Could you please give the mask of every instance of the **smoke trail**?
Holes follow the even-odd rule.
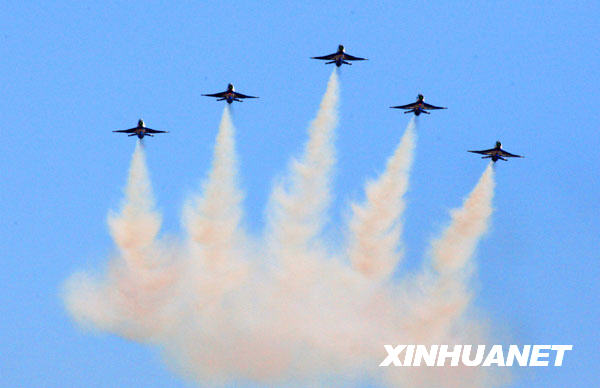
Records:
[[[446,338],[473,331],[456,330],[456,326],[473,325],[473,322],[465,322],[465,315],[469,308],[472,300],[472,293],[469,287],[469,276],[472,268],[468,265],[474,254],[476,246],[487,230],[492,212],[492,203],[494,185],[493,174],[493,167],[489,165],[480,178],[477,184],[465,200],[462,207],[451,211],[451,221],[440,237],[432,242],[431,249],[433,273],[428,268],[421,276],[421,282],[426,284],[421,300],[413,310],[414,317],[410,321],[419,323],[415,330],[420,331],[426,327],[427,338]],[[463,341],[449,343],[468,343]]]
[[[237,161],[235,149],[234,128],[228,106],[225,106],[216,140],[211,171],[207,179],[203,184],[203,194],[195,198],[192,204],[188,205],[185,211],[184,216],[189,237],[203,252],[206,265],[212,266],[226,265],[233,260],[241,238],[240,221],[242,216],[241,203],[243,196],[237,185]]]
[[[484,172],[476,186],[464,202],[462,208],[452,211],[452,220],[450,225],[443,233],[441,237],[432,243],[433,262],[435,269],[442,274],[450,273],[463,269],[473,255],[476,245],[488,228],[490,217],[492,213],[492,202],[494,187],[494,171],[490,163]]]
[[[383,344],[473,344],[488,343],[489,334],[479,318],[469,314],[470,294],[466,275],[459,270],[467,264],[490,216],[493,178],[488,169],[440,239],[432,244],[436,272],[429,269],[394,283],[386,279],[401,256],[395,252],[401,231],[399,224],[415,141],[414,122],[410,124],[384,173],[368,187],[366,203],[356,207],[351,245],[331,254],[319,247],[330,194],[331,171],[334,163],[333,131],[337,122],[338,86],[335,72],[331,76],[316,119],[311,124],[308,143],[300,160],[292,162],[288,185],[276,185],[267,214],[269,224],[263,240],[251,241],[241,228],[241,192],[238,187],[233,125],[228,110],[224,111],[216,141],[212,167],[199,195],[183,211],[187,240],[167,243],[157,239],[161,219],[154,207],[142,148],[138,147],[133,156],[123,209],[109,218],[109,225],[119,253],[110,260],[107,273],[97,277],[84,273],[74,274],[65,285],[65,301],[70,313],[82,323],[132,339],[157,345],[175,371],[205,387],[249,382],[269,386],[350,386],[366,379],[388,386],[417,387],[445,386],[470,388],[499,385],[489,368],[377,368],[384,357]],[[369,259],[378,264],[370,273],[358,264]],[[351,252],[354,267],[348,266],[345,255]],[[285,265],[266,266],[266,259]]]
[[[469,265],[478,243],[487,230],[492,212],[492,202],[494,186],[493,167],[489,164],[475,187],[464,201],[462,207],[451,211],[451,222],[439,238],[432,242],[431,249],[433,272],[426,268],[417,278],[410,297],[413,301],[407,312],[407,336],[422,344],[472,344],[489,342],[489,328],[473,315],[471,307],[473,293],[469,285],[469,277],[472,269]],[[498,386],[506,384],[509,380],[508,371],[494,369],[486,370],[479,368],[442,368],[430,370],[426,374],[416,370],[404,375],[393,370],[386,375],[388,381],[397,383],[403,381],[414,386],[438,386],[442,381],[446,387],[467,387]]]
[[[366,201],[362,204],[352,204],[353,215],[350,224],[351,237],[349,243],[349,258],[354,268],[367,276],[379,279],[389,277],[403,255],[397,251],[402,230],[400,219],[405,208],[404,195],[408,188],[409,172],[412,164],[416,138],[414,116],[409,123],[405,132],[393,155],[388,159],[386,169],[376,180],[367,184],[366,191]]]
[[[238,168],[235,147],[235,130],[231,118],[230,107],[226,106],[223,111],[216,140],[210,173],[202,185],[202,193],[196,196],[186,205],[183,216],[188,235],[179,287],[179,296],[174,318],[178,321],[163,341],[163,348],[169,359],[174,360],[174,367],[185,375],[206,381],[225,381],[224,371],[239,375],[238,371],[227,367],[231,342],[239,338],[236,327],[230,326],[242,307],[226,304],[245,282],[248,276],[247,255],[243,247],[248,245],[240,224],[242,216],[241,202],[244,196],[238,186]]]
[[[300,252],[310,251],[309,246],[319,234],[325,222],[324,214],[330,201],[330,177],[335,160],[333,140],[334,130],[338,121],[337,113],[339,96],[339,87],[337,74],[334,69],[329,79],[326,92],[321,102],[319,110],[309,129],[309,139],[306,145],[301,160],[292,160],[290,170],[289,189],[282,184],[275,187],[270,202],[270,216],[271,248],[279,253],[284,262],[290,264],[290,259],[297,260]]]
[[[85,324],[93,323],[102,329],[114,331],[126,337],[141,340],[155,336],[165,322],[160,310],[167,296],[169,287],[174,280],[174,273],[167,263],[171,255],[156,239],[161,225],[161,217],[154,209],[154,201],[148,174],[143,146],[138,142],[132,158],[124,204],[119,214],[109,214],[108,221],[110,231],[119,253],[110,263],[105,279],[83,272],[74,274],[65,284],[65,298],[68,309],[75,318]]]
[[[120,214],[110,214],[108,221],[112,237],[128,265],[135,267],[143,264],[144,254],[153,243],[160,228],[161,218],[159,214],[154,211],[154,201],[143,146],[138,142],[133,155],[130,167],[125,202]]]

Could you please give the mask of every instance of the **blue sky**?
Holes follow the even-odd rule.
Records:
[[[485,162],[464,150],[489,148],[499,139],[509,151],[527,156],[498,165],[493,229],[478,249],[477,305],[501,322],[516,343],[575,345],[562,367],[524,371],[514,387],[592,386],[597,381],[599,217],[598,62],[598,2],[405,2],[382,1],[368,6],[364,1],[246,2],[104,2],[5,2],[0,5],[0,117],[1,205],[0,249],[4,270],[0,272],[0,386],[187,386],[163,364],[156,350],[109,335],[84,333],[69,318],[60,299],[60,285],[73,270],[102,267],[113,246],[105,224],[108,209],[118,209],[135,141],[110,131],[134,126],[140,116],[148,126],[172,132],[147,140],[147,155],[157,201],[164,218],[163,233],[178,234],[182,202],[197,188],[208,169],[222,105],[199,95],[221,91],[232,81],[241,92],[262,97],[233,107],[248,229],[258,234],[263,224],[263,209],[274,178],[282,174],[290,157],[299,153],[306,138],[306,127],[315,114],[331,69],[308,57],[330,53],[342,42],[349,53],[370,59],[341,69],[341,111],[337,137],[338,157],[332,225],[342,218],[350,200],[361,198],[364,180],[380,172],[407,124],[408,117],[387,107],[411,102],[420,91],[430,103],[450,108],[420,119],[416,156],[409,193],[405,236],[409,268],[417,268],[429,242],[448,221],[448,210],[459,205],[485,167]]]

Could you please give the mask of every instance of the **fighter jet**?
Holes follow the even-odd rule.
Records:
[[[397,106],[393,106],[389,108],[402,109],[406,109],[405,114],[410,113],[414,113],[417,117],[422,113],[427,114],[431,114],[426,110],[448,109],[445,107],[439,107],[428,104],[424,102],[424,97],[421,93],[417,97],[417,101],[413,103],[405,105]]]
[[[476,150],[471,150],[467,152],[469,152],[487,155],[481,158],[491,158],[494,163],[500,159],[506,161],[505,157],[514,157],[523,158],[523,156],[512,154],[502,149],[502,145],[500,141],[496,141],[496,147],[491,149],[478,151]]]
[[[150,128],[145,127],[143,119],[139,119],[137,127],[132,128],[124,130],[116,130],[112,132],[129,133],[128,137],[129,136],[133,136],[137,135],[139,139],[143,139],[144,136],[148,136],[153,137],[155,133],[168,133],[168,131],[155,130]]]
[[[226,100],[229,105],[234,101],[242,102],[242,99],[247,98],[257,98],[259,97],[245,95],[234,91],[234,88],[233,84],[229,83],[226,91],[218,93],[212,94],[201,94],[204,96],[212,97],[216,97],[218,101]]]
[[[343,64],[352,65],[352,64],[346,61],[364,60],[368,60],[365,58],[355,57],[351,55],[345,53],[344,46],[340,44],[338,47],[338,51],[335,53],[323,56],[317,57],[311,57],[312,59],[329,60],[325,64],[335,63],[338,68]]]

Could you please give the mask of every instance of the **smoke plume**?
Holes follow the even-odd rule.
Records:
[[[470,282],[475,247],[487,229],[492,215],[493,171],[489,166],[460,209],[452,211],[450,225],[432,244],[429,264],[421,271],[396,279],[391,276],[402,257],[401,241],[403,213],[416,140],[414,120],[410,122],[400,142],[380,176],[366,185],[364,203],[354,204],[348,225],[340,225],[339,230],[347,231],[348,241],[337,249],[323,234],[330,205],[332,172],[335,164],[334,134],[338,121],[339,80],[333,71],[315,119],[309,125],[308,140],[300,156],[292,160],[286,175],[275,185],[267,207],[267,223],[263,236],[249,236],[242,227],[242,191],[239,187],[233,125],[228,107],[224,110],[216,141],[212,166],[199,191],[184,206],[183,223],[186,233],[180,240],[160,237],[161,217],[155,208],[142,145],[134,152],[121,211],[109,214],[108,225],[116,247],[105,269],[75,273],[64,283],[64,301],[69,312],[79,324],[159,347],[168,365],[183,377],[204,386],[226,386],[247,382],[267,386],[354,386],[367,381],[384,387],[492,387],[504,381],[489,368],[378,368],[385,355],[383,344],[486,344],[492,339],[485,321],[473,312]]]
[[[408,188],[409,173],[412,163],[416,138],[415,129],[416,123],[413,116],[397,148],[387,162],[387,168],[377,180],[368,183],[366,187],[366,201],[363,205],[352,204],[353,216],[350,222],[350,229],[352,233],[349,244],[348,254],[354,268],[367,276],[378,278],[384,278],[389,277],[403,255],[397,251],[402,230],[402,226],[400,222],[405,206],[404,195]]]
[[[280,257],[285,265],[293,265],[298,262],[300,257],[313,250],[318,243],[314,240],[318,237],[326,220],[325,214],[330,201],[330,185],[332,168],[335,162],[335,151],[333,143],[334,130],[338,121],[337,112],[339,96],[339,85],[337,73],[333,71],[330,77],[325,94],[321,102],[319,110],[309,129],[309,139],[300,160],[294,159],[290,162],[289,174],[286,180],[278,184],[274,189],[270,200],[269,223],[268,227],[269,243],[272,252]]]

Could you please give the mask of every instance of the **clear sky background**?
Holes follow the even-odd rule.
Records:
[[[459,206],[487,164],[465,150],[490,148],[499,139],[507,150],[527,158],[497,163],[497,184],[492,230],[479,248],[476,304],[502,325],[515,344],[574,344],[562,367],[523,370],[514,387],[594,386],[598,382],[600,217],[599,62],[600,4],[596,1],[423,2],[345,0],[340,1],[74,2],[0,2],[0,189],[0,386],[13,387],[188,387],[162,363],[159,351],[109,335],[81,331],[69,317],[59,296],[62,283],[74,270],[102,268],[113,248],[105,221],[108,209],[118,209],[135,140],[110,131],[133,127],[141,116],[149,127],[171,131],[146,140],[148,161],[158,206],[164,216],[163,233],[179,234],[181,207],[188,194],[195,192],[210,166],[212,147],[223,105],[200,95],[221,91],[232,81],[240,92],[261,97],[233,106],[248,230],[259,234],[263,224],[263,210],[274,178],[282,174],[291,155],[297,155],[306,139],[306,128],[317,109],[332,67],[308,57],[332,53],[341,42],[350,54],[370,59],[341,69],[341,107],[337,141],[339,162],[336,177],[332,225],[338,225],[351,199],[361,199],[364,181],[380,172],[408,123],[408,116],[387,107],[412,102],[419,91],[433,104],[450,108],[420,118],[416,157],[409,193],[405,235],[408,269],[418,269],[429,242],[448,223],[448,209]]]

